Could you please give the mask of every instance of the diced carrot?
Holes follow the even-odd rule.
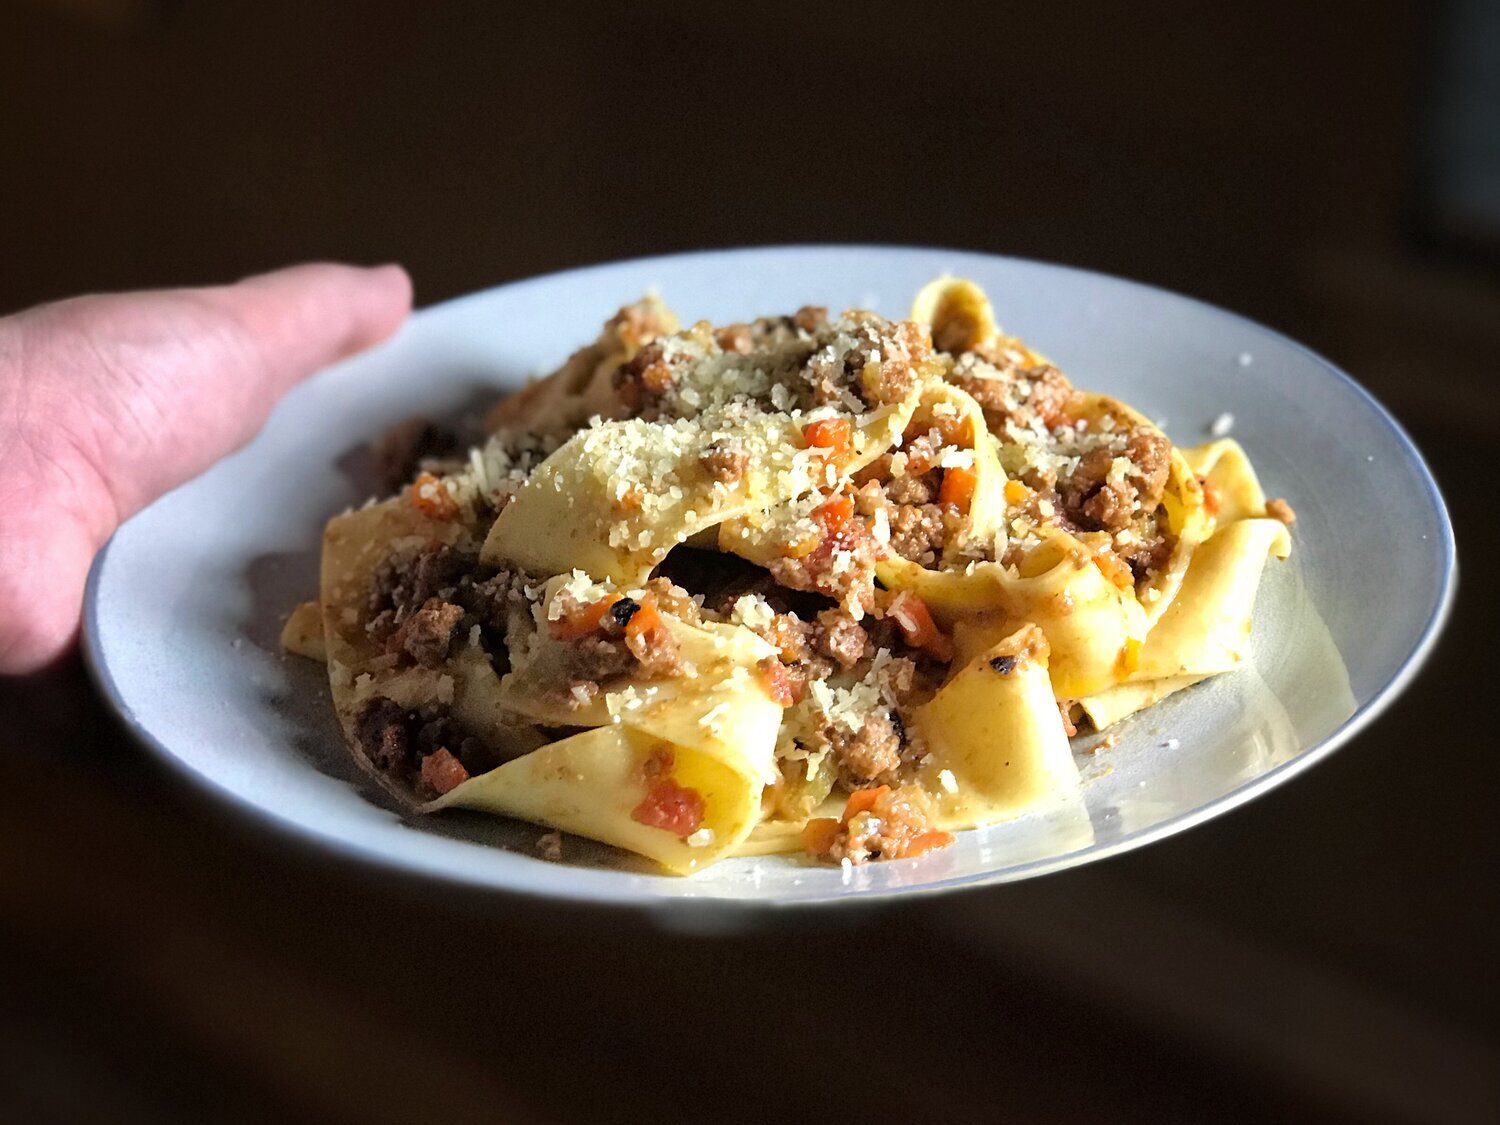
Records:
[[[829,852],[839,832],[841,826],[839,821],[833,818],[812,818],[804,827],[802,835],[804,845],[808,852],[816,856],[824,856]]]
[[[572,615],[552,621],[550,625],[553,636],[562,640],[573,640],[597,631],[605,615],[618,598],[613,596],[609,596],[585,605]]]
[[[1127,563],[1111,550],[1101,550],[1094,553],[1092,557],[1099,569],[1113,584],[1122,589],[1133,588],[1135,581],[1134,575]]]
[[[853,455],[853,424],[848,418],[828,418],[815,421],[806,426],[803,433],[804,443],[807,448],[821,448],[829,450],[829,458],[841,468]]]
[[[977,486],[977,473],[973,468],[956,466],[944,470],[938,498],[940,504],[951,504],[963,510],[968,510]]]
[[[639,601],[639,607],[630,618],[625,629],[627,639],[646,636],[661,625],[661,619],[653,599],[647,594]]]
[[[922,599],[906,590],[901,590],[891,602],[888,613],[896,622],[907,642],[914,647],[927,651],[940,660],[952,660],[954,653],[952,642],[936,625],[926,604]]]
[[[659,396],[665,393],[670,387],[673,381],[673,375],[671,369],[664,363],[658,362],[650,365],[642,372],[641,381],[643,387],[648,391]]]
[[[773,656],[762,660],[758,665],[761,681],[769,698],[784,708],[792,705],[796,700],[795,688],[790,676],[780,659]]]
[[[1007,480],[1004,489],[1004,497],[1007,503],[1014,505],[1022,504],[1030,495],[1030,490],[1024,484],[1017,480]]]
[[[854,502],[848,495],[839,495],[815,509],[812,515],[825,529],[827,533],[836,534],[846,526],[854,516]]]
[[[964,448],[973,447],[973,433],[971,421],[967,414],[945,414],[935,415],[932,420],[933,428],[937,429],[943,444]]]
[[[1204,499],[1204,508],[1208,515],[1213,516],[1217,515],[1222,503],[1220,492],[1216,485],[1205,477],[1198,478],[1201,485]]]
[[[887,784],[865,789],[858,789],[851,792],[842,817],[842,823],[847,825],[853,817],[861,813],[868,812],[877,802],[881,798],[890,792],[890,788]]]
[[[423,472],[416,478],[411,488],[412,505],[421,513],[432,518],[445,520],[454,518],[458,513],[458,505],[441,481],[431,473]]]
[[[913,857],[921,855],[926,852],[947,846],[953,842],[954,838],[951,833],[934,829],[929,829],[920,833],[909,842],[902,853],[903,857]]]

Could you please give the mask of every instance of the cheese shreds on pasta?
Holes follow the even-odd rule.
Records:
[[[1265,559],[1289,554],[1290,504],[1268,499],[1222,414],[1207,445],[1179,450],[1151,420],[1117,399],[1077,388],[1046,358],[999,328],[989,298],[971,282],[944,277],[922,289],[907,320],[811,307],[737,324],[683,326],[656,296],[625,307],[557,371],[500,402],[487,416],[488,437],[462,456],[425,457],[395,496],[333,518],[325,534],[320,601],[299,607],[284,636],[288,649],[327,662],[336,711],[354,756],[391,794],[420,813],[467,807],[593,838],[639,854],[682,876],[733,856],[802,852],[804,862],[914,861],[964,832],[1076,799],[1080,780],[1068,739],[1079,723],[1099,730],[1245,660],[1255,597]]]

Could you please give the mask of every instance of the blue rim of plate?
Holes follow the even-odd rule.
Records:
[[[1405,691],[1427,661],[1451,613],[1457,587],[1457,549],[1450,515],[1430,468],[1404,428],[1371,393],[1341,368],[1306,346],[1254,320],[1199,299],[1117,275],[1023,257],[989,254],[949,247],[854,243],[792,244],[701,249],[579,266],[509,282],[415,311],[413,317],[483,297],[497,289],[521,289],[611,267],[642,267],[710,254],[755,256],[793,252],[906,252],[974,256],[1108,281],[1182,301],[1251,329],[1307,357],[1343,383],[1389,429],[1420,479],[1440,528],[1441,582],[1433,612],[1399,668],[1348,719],[1321,741],[1209,802],[1101,846],[1093,845],[989,872],[975,872],[922,884],[793,898],[736,898],[708,895],[652,896],[639,893],[570,895],[560,887],[515,885],[472,879],[463,873],[377,854],[250,800],[189,765],[135,719],[107,667],[98,633],[98,586],[113,538],[97,553],[89,572],[83,598],[82,650],[86,668],[101,694],[132,736],[201,795],[242,818],[247,825],[374,871],[398,874],[424,882],[433,881],[458,889],[546,900],[677,913],[695,910],[777,910],[904,899],[958,889],[1015,882],[1080,865],[1079,855],[1093,862],[1128,852],[1193,828],[1272,790],[1334,752],[1373,722]]]

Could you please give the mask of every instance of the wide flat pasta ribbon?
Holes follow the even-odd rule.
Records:
[[[1034,626],[1027,626],[977,654],[942,687],[935,697],[916,712],[915,725],[931,750],[919,773],[919,780],[936,805],[939,826],[955,830],[993,822],[1029,812],[1078,789],[1079,777],[1055,702],[1049,673],[1046,641]]]
[[[637,420],[606,422],[581,432],[546,459],[497,519],[481,551],[483,561],[496,565],[515,565],[540,576],[577,570],[624,585],[640,584],[672,548],[735,517],[763,511],[836,481],[840,474],[822,450],[803,448],[804,419],[734,405],[689,419],[655,424]],[[890,447],[900,434],[913,403],[880,408],[854,422],[854,454],[842,473],[854,472]],[[731,443],[749,456],[743,474],[731,482],[716,481],[704,460],[718,443]]]
[[[1191,470],[1212,489],[1218,506],[1212,516],[1215,526],[1223,526],[1243,519],[1264,518],[1266,514],[1266,498],[1256,473],[1242,447],[1232,439],[1225,439],[1181,450],[1184,460]]]
[[[676,873],[687,874],[736,850],[759,819],[761,794],[768,778],[774,776],[773,755],[782,710],[743,668],[736,674],[619,712],[616,722],[557,741],[469,780],[424,807],[424,811],[468,807],[534,821],[625,848],[651,858]],[[655,824],[640,811],[662,779],[698,795],[702,816],[689,834]]]
[[[979,562],[963,570],[933,571],[896,557],[878,563],[877,574],[887,588],[909,590],[922,599],[942,622],[953,629],[960,659],[969,659],[1028,621],[1037,624],[1046,636],[1050,652],[1051,677],[1057,699],[1071,699],[1101,690],[1128,676],[1133,652],[1139,651],[1147,632],[1146,616],[1133,593],[1109,580],[1087,550],[1072,536],[1056,532],[1024,558],[1018,575],[997,563]]]

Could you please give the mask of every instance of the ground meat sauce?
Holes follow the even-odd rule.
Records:
[[[850,669],[872,653],[870,639],[864,628],[839,608],[833,608],[819,613],[813,634],[815,647],[819,653],[831,659],[844,669]]]
[[[846,789],[858,789],[873,784],[899,782],[903,764],[904,724],[894,712],[872,714],[867,717],[857,732],[851,734],[835,727],[831,739],[840,781]]]
[[[416,416],[397,423],[370,444],[370,451],[385,492],[396,492],[409,483],[426,462],[450,458],[464,451],[457,431],[439,424],[426,417]]]
[[[932,566],[941,555],[950,533],[950,521],[943,508],[935,504],[901,505],[891,509],[889,519],[891,552],[910,561]]]
[[[1000,366],[977,373],[972,365],[961,364],[952,382],[976,400],[983,412],[987,424],[994,432],[1003,433],[1007,422],[1026,429],[1036,420],[1049,429],[1053,429],[1069,420],[1076,406],[1077,394],[1068,379],[1055,367],[1045,364],[1027,368]]]
[[[480,565],[476,556],[441,546],[417,552],[397,552],[376,567],[372,574],[366,606],[366,630],[373,639],[401,661],[433,668],[440,667],[458,644],[465,643],[478,625],[480,642],[502,673],[510,667],[504,637],[511,607],[525,604],[524,590],[530,580],[523,573]]]
[[[374,696],[363,705],[354,721],[354,737],[363,755],[378,771],[429,796],[439,795],[467,778],[495,768],[501,761],[482,740],[467,733],[443,705],[433,704],[411,711],[386,696]],[[430,767],[426,762],[441,752],[442,757]]]
[[[920,506],[933,503],[937,498],[940,488],[940,477],[935,471],[919,475],[907,474],[890,480],[884,487],[884,492],[888,501],[894,506]]]
[[[569,707],[584,707],[623,682],[694,676],[665,620],[740,622],[776,649],[752,669],[767,696],[786,711],[778,753],[788,805],[803,815],[836,792],[848,801],[843,816],[810,821],[804,841],[818,859],[851,864],[913,856],[952,840],[935,826],[934,802],[916,781],[936,766],[913,719],[953,670],[953,623],[909,589],[883,589],[875,578],[878,560],[902,558],[932,569],[996,556],[1013,566],[1052,529],[1073,533],[1121,588],[1160,572],[1174,546],[1162,502],[1171,472],[1171,445],[1162,434],[1122,413],[1100,424],[1062,373],[1009,342],[985,344],[978,318],[956,320],[935,345],[922,325],[855,312],[830,321],[827,309],[809,306],[794,313],[715,328],[705,322],[670,337],[622,320],[613,378],[620,406],[602,416],[669,422],[691,433],[694,418],[731,400],[778,412],[801,411],[801,445],[838,467],[849,465],[867,412],[905,401],[924,379],[944,378],[978,402],[1004,468],[1001,541],[985,545],[965,535],[981,474],[969,414],[925,395],[900,440],[844,483],[800,478],[788,545],[763,567],[716,550],[676,546],[642,589],[607,594],[580,581],[564,585],[541,627],[557,645],[546,656]],[[511,621],[530,622],[541,580],[481,565],[476,555],[437,547],[393,554],[372,575],[364,619],[370,636],[394,665],[440,670],[462,645],[478,641],[501,663]],[[378,695],[362,704],[353,727],[361,751],[376,769],[429,797],[447,792],[499,763],[442,705],[410,709]],[[676,775],[671,748],[662,745],[641,764],[630,814],[635,821],[697,844],[706,798]],[[452,437],[423,419],[412,419],[383,438],[376,450],[394,485],[453,450]],[[751,471],[755,429],[718,430],[685,480],[723,495]],[[1045,651],[1046,639],[1033,625],[987,655],[993,675],[1009,679]],[[625,469],[623,506],[644,507],[650,472]],[[499,483],[488,481],[485,496],[521,486],[550,444]],[[1076,733],[1077,704],[1063,702],[1058,715],[1068,736]],[[576,374],[592,377],[605,353],[581,354]],[[1266,514],[1289,524],[1295,517],[1285,501],[1271,500]],[[544,737],[563,738],[583,727],[542,727]]]
[[[664,347],[659,341],[648,344],[615,372],[613,381],[622,403],[628,412],[649,421],[661,416],[663,403],[672,387],[674,379],[674,364],[668,357]]]
[[[732,439],[713,443],[702,458],[704,467],[714,481],[725,484],[734,484],[740,480],[749,464],[749,456],[738,442]]]
[[[813,518],[820,526],[821,536],[816,547],[808,555],[783,557],[770,562],[767,570],[778,583],[792,589],[817,592],[833,598],[846,609],[867,612],[873,607],[875,599],[875,564],[881,556],[881,548],[874,538],[868,523],[857,514],[852,497],[839,496],[814,511]]]
[[[845,370],[855,377],[861,398],[871,407],[903,401],[917,382],[917,367],[932,359],[931,346],[925,328],[913,321],[879,322],[870,320],[865,322],[858,342],[845,361]]]
[[[825,308],[808,306],[789,316],[771,317],[714,328],[704,323],[684,334],[693,342],[687,348],[661,339],[647,344],[615,372],[614,383],[626,414],[650,421],[694,412],[697,400],[686,394],[678,401],[680,371],[706,355],[748,355],[765,348],[775,352],[779,381],[796,406],[804,409],[829,405],[860,412],[906,399],[914,388],[921,372],[935,362],[926,327],[911,321],[892,322],[865,312],[850,312],[838,321],[831,321]]]
[[[667,628],[661,623],[655,592],[648,592],[641,601],[625,596],[609,600],[607,605],[583,603],[566,590],[559,592],[560,615],[553,623],[553,633],[568,646],[570,685],[588,683],[600,686],[627,675],[644,679],[672,679],[686,674],[691,670]],[[669,584],[666,596],[672,596]]]
[[[1098,447],[1084,454],[1072,474],[1056,486],[1056,494],[1067,527],[1112,534],[1114,555],[1124,562],[1138,584],[1164,567],[1172,550],[1172,539],[1166,531],[1160,508],[1170,473],[1172,444],[1163,434],[1141,426],[1124,431],[1123,445]]]
[[[820,819],[810,821],[803,835],[808,850],[814,857],[828,862],[858,864],[873,860],[909,858],[952,843],[952,835],[932,827],[934,811],[930,798],[916,785],[893,787],[882,785],[852,793],[842,820]]]
[[[831,754],[839,785],[847,791],[879,783],[897,784],[911,775],[925,750],[903,717],[932,695],[943,676],[944,667],[924,653],[909,648],[893,621],[868,617],[857,623],[830,609],[814,623],[801,622],[793,614],[779,615],[760,634],[778,646],[795,703],[807,698],[811,685],[842,672],[869,681],[873,669],[882,704],[863,716],[859,726],[851,730],[844,720],[825,719],[806,750]]]
[[[1278,498],[1267,500],[1265,506],[1267,516],[1289,526],[1296,522],[1296,515],[1290,504],[1286,500]]]
[[[1164,435],[1142,428],[1127,431],[1124,449],[1118,452],[1109,447],[1093,449],[1082,457],[1077,468],[1060,489],[1065,510],[1078,526],[1093,530],[1124,531],[1142,513],[1154,513],[1161,500],[1169,476],[1171,445]],[[1120,458],[1129,463],[1123,472],[1116,471],[1115,463]]]
[[[389,651],[393,646],[408,655],[415,663],[428,668],[439,668],[447,658],[453,639],[466,613],[462,606],[435,598],[431,598],[391,634],[387,643]]]

